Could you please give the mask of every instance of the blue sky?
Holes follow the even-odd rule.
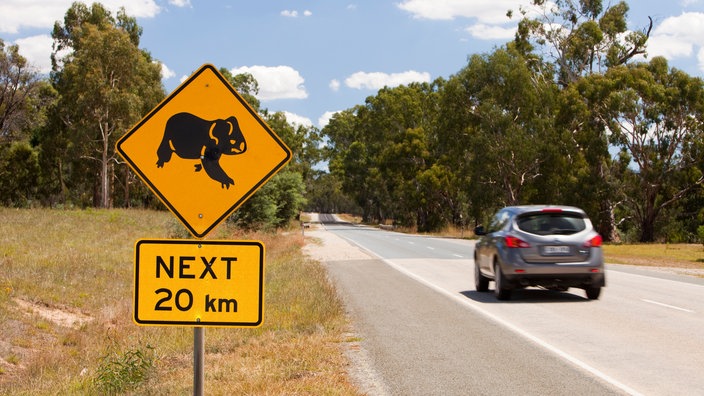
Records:
[[[272,111],[285,111],[290,122],[323,127],[333,113],[364,103],[365,98],[376,93],[379,88],[450,76],[465,67],[469,55],[489,52],[511,39],[517,22],[506,17],[506,10],[529,6],[529,0],[343,0],[293,1],[271,0],[103,0],[103,4],[113,11],[124,5],[128,14],[136,17],[143,31],[140,45],[162,64],[164,86],[169,93],[205,62],[235,72],[251,72],[259,81],[262,106]],[[655,21],[649,47],[649,56],[661,55],[668,58],[671,65],[697,76],[704,76],[704,0],[630,0],[629,29],[644,29],[650,15]],[[62,19],[73,0],[1,0],[0,5],[0,37],[8,44],[19,44],[21,53],[39,70],[48,71],[51,48],[50,32],[55,21]]]

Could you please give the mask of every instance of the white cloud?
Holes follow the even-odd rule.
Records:
[[[154,63],[159,63],[161,67],[161,75],[163,80],[169,79],[176,76],[175,72],[168,68],[167,65],[162,62],[156,62]]]
[[[319,128],[324,128],[330,121],[332,117],[336,114],[340,112],[341,111],[326,111],[318,120],[318,124]]]
[[[496,24],[509,22],[506,14],[508,10],[518,11],[519,5],[527,6],[526,0],[474,0],[470,1],[462,0],[405,0],[396,5],[401,9],[411,13],[414,18],[422,19],[441,20],[449,20],[462,17],[467,18],[475,18],[482,23]]]
[[[329,86],[330,89],[335,92],[339,91],[340,86],[340,82],[336,79],[334,79],[330,81]]]
[[[655,56],[663,56],[668,59],[687,57],[691,56],[693,52],[693,43],[681,40],[674,36],[666,35],[653,35],[648,39],[647,46],[647,52],[649,57],[651,58]]]
[[[63,21],[66,12],[75,0],[3,0],[0,4],[0,32],[16,34],[23,28],[45,28],[50,29],[56,21]],[[155,0],[102,0],[101,2],[105,7],[114,12],[124,7],[128,15],[135,17],[148,18],[154,17],[159,13],[160,9]]]
[[[259,94],[256,96],[262,101],[278,99],[304,99],[309,97],[303,84],[305,81],[298,71],[288,66],[277,66],[273,67],[256,65],[254,66],[247,66],[231,69],[232,74],[250,73],[257,80],[259,87]]]
[[[296,10],[284,10],[279,14],[285,17],[296,18],[299,16],[299,12]],[[312,16],[312,12],[308,10],[304,10],[306,11],[303,11],[302,16],[307,17]]]
[[[394,73],[390,74],[378,72],[366,73],[368,72],[357,72],[345,79],[345,85],[351,88],[360,89],[367,89],[376,90],[386,86],[391,87],[408,84],[414,82],[430,82],[430,74],[426,72],[407,71],[400,73]]]
[[[697,58],[697,64],[698,68],[700,71],[704,71],[704,48],[702,48],[698,51]]]
[[[30,64],[37,68],[40,73],[47,74],[51,71],[51,62],[50,58],[52,50],[53,39],[48,35],[37,35],[16,40],[15,42],[19,47],[20,54],[28,60]]]
[[[177,7],[189,7],[192,5],[191,4],[190,0],[169,0],[169,4],[173,5]]]
[[[704,34],[704,13],[698,12],[687,12],[677,16],[669,17],[662,21],[653,31],[651,36],[648,41],[648,56],[663,56],[669,59],[684,57],[690,57],[694,52],[694,47],[701,47]]]
[[[466,31],[470,33],[474,38],[485,40],[489,40],[510,39],[514,37],[516,31],[516,27],[506,28],[494,25],[479,24],[475,24],[466,28]]]
[[[283,112],[284,116],[285,115],[287,122],[295,126],[300,126],[309,127],[313,126],[313,125],[312,121],[308,118],[297,114],[286,111]]]

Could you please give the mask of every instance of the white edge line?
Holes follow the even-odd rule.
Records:
[[[690,313],[695,313],[695,311],[688,309],[659,302],[647,299],[641,299],[641,301],[652,304],[668,308],[682,311]]]
[[[416,275],[402,267],[385,259],[381,259],[386,263],[401,272],[435,290],[474,310],[514,332],[526,338],[547,350],[559,356],[584,370],[631,395],[636,396],[644,396],[643,394],[611,377],[597,369],[527,332],[521,329],[509,322],[483,309],[477,304],[473,303],[465,297],[461,296],[435,285]]]
[[[349,238],[341,236],[349,241],[398,271],[467,307],[474,310],[479,313],[519,335],[524,337],[532,342],[566,360],[591,374],[633,396],[645,396],[645,395],[613,378],[586,363],[531,334],[519,328],[513,324],[497,316],[482,308],[478,303],[474,303],[466,297],[458,295],[457,293],[451,292],[432,283],[396,264],[382,257]]]

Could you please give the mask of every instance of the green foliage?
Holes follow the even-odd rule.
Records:
[[[114,351],[110,351],[102,358],[101,362],[96,371],[95,375],[94,384],[98,390],[107,394],[121,394],[134,389],[147,380],[154,367],[154,349],[151,345],[141,346],[122,352]]]
[[[261,188],[251,197],[228,219],[241,227],[248,229],[266,229],[270,230],[286,226],[294,218],[298,216],[306,202],[304,197],[305,187],[300,173],[285,170],[280,172]]]
[[[700,242],[704,245],[704,225],[700,225],[697,229],[697,235],[698,237]]]
[[[125,204],[130,203],[127,168],[115,169],[114,164],[117,160],[114,148],[116,140],[164,97],[159,64],[153,61],[148,53],[138,48],[141,29],[133,19],[120,10],[116,18],[101,4],[95,3],[89,8],[81,3],[74,3],[67,12],[63,24],[57,22],[52,33],[54,44],[52,82],[60,97],[59,101],[50,113],[48,126],[38,135],[39,144],[52,149],[46,151],[46,160],[54,169],[46,176],[59,179],[53,183],[59,188],[59,199],[66,203],[71,193],[81,203],[91,202],[93,206],[111,207],[117,194]],[[116,185],[122,189],[114,189],[120,170],[126,183]],[[88,199],[80,194],[92,194]]]
[[[0,38],[0,145],[19,140],[28,140],[32,131],[43,123],[45,107],[51,100],[52,94],[47,88],[47,84],[41,80],[38,73],[19,52],[19,45],[6,46],[4,41]]]
[[[652,23],[642,31],[636,29],[628,30],[627,21],[629,7],[624,0],[615,4],[609,3],[605,9],[603,0],[558,0],[551,2],[540,0],[531,0],[533,13],[521,7],[520,12],[522,16],[514,41],[516,49],[527,57],[532,57],[533,52],[540,50],[547,52],[556,67],[556,81],[561,86],[566,87],[583,77],[606,70],[607,68],[625,64],[638,55],[644,54]]]
[[[40,180],[40,171],[37,152],[27,142],[15,142],[8,145],[0,145],[0,203],[7,206],[22,207],[29,206],[36,197]]]

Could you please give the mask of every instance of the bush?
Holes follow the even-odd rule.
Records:
[[[129,350],[120,354],[115,351],[109,352],[103,359],[97,370],[95,381],[96,388],[107,394],[117,394],[134,389],[142,383],[146,381],[153,367],[153,347],[148,345],[145,347],[139,347],[133,350]]]
[[[704,225],[702,225],[697,228],[697,234],[701,243],[704,244]]]
[[[40,170],[37,152],[26,142],[14,142],[13,144],[0,146],[0,204],[17,207],[24,207],[29,206],[38,189]]]

